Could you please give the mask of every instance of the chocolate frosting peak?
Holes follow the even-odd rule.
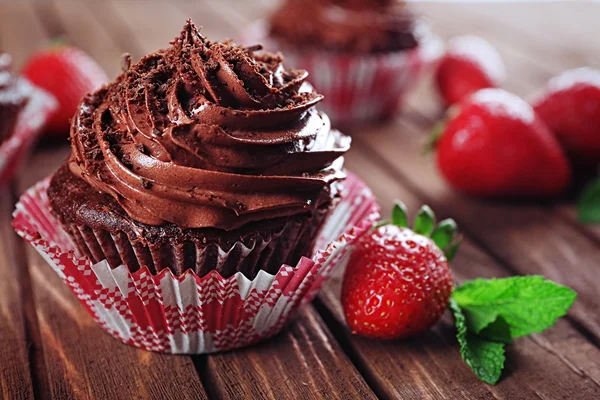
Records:
[[[125,62],[126,71],[111,84],[86,97],[72,122],[71,135],[73,151],[70,163],[71,171],[99,190],[113,196],[133,220],[150,225],[175,224],[182,228],[212,227],[230,230],[256,220],[306,213],[330,201],[336,190],[336,182],[343,179],[343,153],[349,149],[349,138],[330,128],[329,119],[313,107],[322,99],[306,81],[307,71],[283,69],[281,54],[255,54],[259,46],[244,48],[229,42],[211,43],[188,19],[179,37],[172,42],[170,48],[147,55],[134,65]]]
[[[316,47],[345,52],[363,52],[372,53],[403,50],[418,46],[418,31],[414,16],[406,7],[405,2],[398,0],[286,0],[270,19],[271,34],[297,47],[304,48]]]

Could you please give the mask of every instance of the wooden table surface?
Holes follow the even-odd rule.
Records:
[[[333,279],[313,304],[305,308],[291,327],[269,342],[235,352],[205,356],[169,356],[139,350],[123,345],[103,333],[41,257],[15,235],[8,223],[17,197],[23,190],[53,171],[68,154],[68,146],[39,147],[13,184],[0,192],[0,388],[4,398],[73,398],[88,399],[153,398],[157,399],[226,398],[254,399],[313,398],[444,398],[455,399],[487,398],[600,399],[600,226],[582,226],[576,222],[574,206],[567,201],[543,203],[488,202],[462,196],[449,189],[440,178],[430,159],[422,155],[421,145],[425,135],[442,113],[429,84],[423,84],[409,100],[404,114],[391,123],[353,131],[354,145],[347,158],[347,166],[370,184],[386,214],[396,197],[405,201],[413,212],[425,201],[442,217],[455,217],[466,237],[452,268],[458,281],[476,277],[498,277],[516,274],[539,274],[575,289],[579,295],[569,315],[547,332],[520,339],[508,348],[505,372],[497,387],[481,383],[460,358],[451,318],[447,316],[428,333],[407,341],[379,342],[351,336],[344,324],[338,299],[339,278]],[[186,18],[191,16],[211,39],[234,37],[251,21],[262,16],[275,4],[268,0],[182,0],[170,2],[141,0],[4,0],[0,2],[0,48],[12,54],[18,66],[49,37],[64,35],[69,41],[91,53],[113,78],[118,72],[121,53],[130,52],[135,60],[148,52],[163,47],[178,34]],[[472,32],[489,40],[502,53],[509,72],[506,89],[526,97],[554,75],[566,69],[585,65],[600,66],[600,4],[568,3],[501,5],[460,5],[428,3],[415,5],[443,38]]]

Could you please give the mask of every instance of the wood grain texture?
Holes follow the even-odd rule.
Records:
[[[26,304],[21,282],[28,277],[21,269],[27,266],[20,259],[17,251],[19,239],[7,222],[12,212],[12,196],[8,187],[0,187],[0,246],[0,393],[2,398],[9,399],[33,399],[34,391],[31,377],[29,352],[34,344],[28,340],[27,323],[25,313]]]
[[[350,362],[313,308],[309,306],[299,313],[298,320],[278,336],[266,343],[234,352],[212,355],[208,357],[206,381],[214,384],[214,391],[218,398],[231,399],[278,399],[294,397],[304,399],[375,399],[374,395],[360,375]]]
[[[45,30],[35,13],[33,6],[28,2],[10,2],[6,3],[0,3],[0,49],[12,55],[15,70],[21,67],[29,55],[33,52],[38,49],[47,37]]]

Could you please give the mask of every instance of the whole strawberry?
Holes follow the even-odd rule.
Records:
[[[453,288],[452,276],[447,261],[452,258],[458,247],[455,222],[449,219],[442,221],[435,228],[435,218],[430,208],[424,205],[416,216],[413,230],[408,228],[406,209],[402,203],[397,203],[394,208],[392,222],[381,224],[361,240],[348,265],[344,278],[341,299],[346,320],[353,332],[373,338],[390,339],[409,337],[429,329],[443,314]]]
[[[435,78],[439,94],[447,107],[459,102],[469,95],[480,89],[497,87],[501,85],[505,78],[505,67],[501,56],[491,44],[483,39],[475,36],[462,36],[453,38],[448,44],[447,49],[437,68]]]
[[[500,89],[482,89],[466,99],[449,119],[437,144],[437,164],[442,174],[453,187],[469,194],[487,196],[533,196],[554,195],[563,191],[569,183],[571,174],[570,167],[558,141],[528,103],[515,95]]]
[[[22,74],[36,85],[48,91],[58,100],[59,106],[57,111],[47,124],[45,130],[54,136],[67,137],[69,129],[69,122],[82,98],[88,93],[97,89],[108,81],[106,74],[102,68],[97,64],[95,60],[82,50],[68,45],[58,44],[40,51],[32,56],[23,68]]]
[[[554,133],[573,161],[576,166],[588,167],[600,164],[600,70],[589,68],[580,68],[570,70],[550,80],[545,90],[533,103],[536,111]]]

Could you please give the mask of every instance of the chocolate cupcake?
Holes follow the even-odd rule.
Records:
[[[14,77],[9,70],[11,63],[11,58],[8,54],[0,53],[0,144],[10,137],[14,132],[17,121],[20,114],[27,104],[29,97],[30,91],[27,85],[22,84],[19,79]]]
[[[349,149],[350,139],[330,127],[328,117],[314,108],[322,98],[306,81],[308,74],[305,70],[284,69],[281,54],[257,53],[259,46],[242,47],[230,42],[209,42],[189,20],[170,48],[149,54],[130,67],[111,84],[85,97],[71,125],[72,156],[52,178],[48,191],[51,207],[79,252],[96,262],[106,259],[113,269],[123,264],[133,272],[146,267],[154,274],[168,268],[177,276],[191,269],[200,277],[214,270],[227,277],[239,272],[252,279],[260,270],[275,274],[284,263],[294,265],[301,257],[310,255],[317,234],[340,195],[345,174],[342,170],[344,153]]]
[[[414,14],[407,8],[405,3],[395,0],[378,0],[374,1],[356,0],[288,0],[270,16],[270,34],[282,42],[305,49],[316,48],[337,52],[362,54],[369,53],[384,53],[411,49],[418,46],[418,24]]]
[[[264,43],[267,49],[282,49],[291,64],[309,71],[314,84],[324,96],[323,108],[335,123],[342,124],[379,121],[392,117],[398,112],[406,95],[420,76],[441,54],[442,42],[430,32],[426,24],[410,11],[405,2],[398,0],[286,0],[267,20],[257,22],[248,29],[245,36],[245,41]]]

